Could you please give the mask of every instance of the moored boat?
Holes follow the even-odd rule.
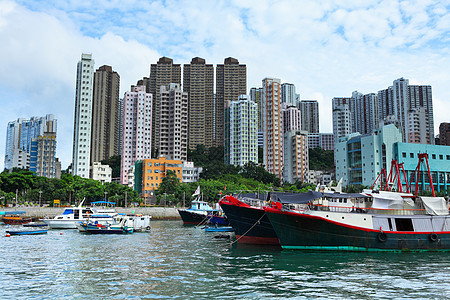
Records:
[[[264,210],[263,206],[269,206],[272,201],[279,201],[285,203],[295,203],[308,201],[322,196],[320,192],[296,193],[287,193],[273,192],[268,195],[254,193],[237,195],[237,197],[231,196],[226,196],[221,199],[219,203],[227,216],[231,225],[235,230],[235,236],[238,242],[244,244],[279,245],[279,240]]]
[[[207,202],[201,200],[200,187],[199,185],[197,189],[192,196],[197,198],[191,202],[191,207],[187,209],[178,209],[179,214],[183,221],[183,225],[205,225],[203,224],[221,225],[226,226],[230,224],[228,220],[221,209],[217,208],[217,209],[212,208]]]
[[[6,233],[12,235],[34,235],[45,234],[47,233],[47,229],[41,229],[37,230],[7,230]]]
[[[4,224],[9,225],[19,225],[26,224],[32,222],[32,218],[25,218],[19,215],[27,213],[24,211],[14,211],[12,212],[4,212],[4,215],[1,220]]]
[[[210,227],[205,227],[205,232],[230,232],[234,231],[233,227],[229,226],[212,226]]]
[[[191,202],[191,207],[187,209],[177,209],[185,225],[194,225],[203,224],[208,222],[209,216],[207,215],[212,215],[216,210],[211,207],[207,202],[199,200],[195,200]]]
[[[84,200],[76,207],[66,208],[62,214],[58,215],[51,219],[47,218],[42,220],[53,229],[76,229],[78,222],[86,221],[89,217],[89,216],[94,214],[99,215],[103,215],[108,216],[117,212],[114,207],[115,203],[113,202],[101,201],[93,202],[91,203],[92,207],[82,207]]]
[[[105,223],[102,224],[98,222],[98,220],[93,221],[89,219],[87,221],[81,222],[77,225],[83,229],[79,231],[95,234],[116,234],[133,233],[134,230],[133,225],[133,220],[129,217],[122,214],[118,214],[118,215],[110,219]]]
[[[326,194],[321,198],[306,204],[294,206],[277,203],[275,207],[264,207],[265,211],[279,239],[281,246],[285,249],[320,250],[371,251],[450,251],[450,218],[445,199],[441,197],[418,197],[408,193],[402,193],[382,191],[376,192],[366,191],[360,194],[342,194],[336,193]]]
[[[273,228],[263,209],[264,201],[261,197],[265,198],[266,196],[257,197],[259,195],[252,193],[254,194],[243,194],[239,199],[236,197],[228,195],[222,198],[219,202],[219,204],[227,216],[231,226],[234,228],[237,241],[244,244],[256,244],[279,245],[279,241]]]

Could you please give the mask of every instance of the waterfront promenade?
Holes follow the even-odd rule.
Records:
[[[121,207],[117,207],[117,212],[121,213],[132,214],[138,214],[151,215],[153,220],[157,219],[161,220],[180,219],[180,215],[178,213],[177,208],[169,207],[126,207],[128,208]],[[6,208],[0,208],[0,211],[3,211],[7,212],[12,211],[26,211],[25,216],[29,217],[40,218],[49,217],[51,218],[63,212],[66,207],[55,207],[57,208],[49,207],[12,207]]]

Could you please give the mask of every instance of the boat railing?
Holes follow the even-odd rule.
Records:
[[[397,209],[399,208],[391,209],[387,209],[373,208],[353,206],[336,206],[317,204],[309,204],[308,208],[311,210],[327,211],[334,212],[358,213],[374,214],[393,215],[422,215],[426,214],[426,209],[409,208]]]
[[[242,198],[239,199],[239,200],[253,207],[257,207],[262,209],[263,207],[268,205],[267,201],[266,201],[259,199],[244,197]]]

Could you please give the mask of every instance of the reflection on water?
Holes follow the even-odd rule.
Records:
[[[450,272],[450,253],[368,253],[283,251],[279,248],[232,244],[229,238],[215,238],[215,233],[206,233],[199,228],[182,226],[180,221],[153,221],[151,233],[137,233],[130,235],[95,235],[81,234],[74,230],[61,231],[51,230],[47,235],[4,238],[4,225],[0,229],[0,265],[2,269],[0,276],[0,286],[3,299],[22,298],[146,298],[263,298],[280,299],[288,297],[342,299],[405,298],[450,298],[450,280],[446,277]]]

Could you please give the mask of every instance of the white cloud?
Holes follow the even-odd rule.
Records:
[[[341,0],[307,1],[200,1],[154,1],[150,2],[124,1],[43,1],[22,5],[8,1],[0,3],[0,54],[4,59],[0,60],[0,98],[3,104],[0,108],[0,128],[16,118],[54,113],[59,121],[58,154],[63,160],[63,167],[67,166],[71,159],[76,66],[82,52],[92,53],[97,67],[107,63],[121,75],[121,94],[140,78],[149,74],[149,65],[163,55],[174,58],[175,63],[189,63],[192,57],[199,56],[214,64],[222,63],[224,58],[232,55],[248,66],[248,88],[259,86],[263,77],[279,77],[284,81],[294,83],[303,99],[319,99],[322,132],[331,132],[331,99],[336,96],[350,96],[354,89],[367,94],[388,87],[398,77],[412,78],[420,84],[432,84],[435,103],[435,124],[448,120],[441,106],[449,104],[450,92],[446,87],[450,79],[448,72],[450,66],[448,33],[450,29],[450,17],[445,3],[419,0],[414,3],[388,0],[372,1]],[[4,151],[4,133],[0,137],[0,151]]]
[[[49,113],[54,114],[58,120],[57,149],[57,156],[62,158],[64,168],[70,163],[72,154],[73,122],[73,113],[75,89],[76,65],[81,56],[81,52],[92,53],[96,62],[96,67],[106,64],[111,65],[121,76],[121,93],[125,92],[133,84],[139,79],[149,75],[149,61],[155,61],[160,55],[155,51],[133,40],[126,41],[121,37],[108,32],[99,38],[84,37],[80,32],[72,30],[72,24],[62,23],[57,19],[44,13],[32,12],[10,2],[0,3],[0,10],[2,14],[0,18],[0,39],[4,43],[0,49],[0,56],[7,59],[0,60],[0,97],[2,105],[0,107],[0,125],[2,134],[0,136],[0,167],[3,163],[5,140],[6,124],[20,117],[43,116]]]

